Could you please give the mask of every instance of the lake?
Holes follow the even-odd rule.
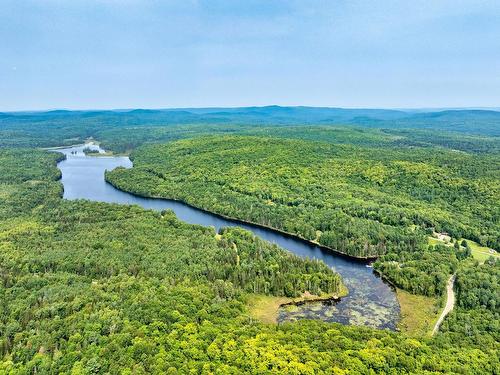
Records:
[[[345,284],[349,290],[349,294],[336,303],[320,302],[308,303],[301,306],[283,307],[279,310],[278,322],[307,318],[320,319],[325,321],[367,326],[395,330],[399,317],[399,307],[394,290],[373,272],[366,262],[348,258],[306,242],[269,229],[251,225],[228,219],[191,207],[182,203],[166,199],[156,199],[139,197],[115,188],[105,181],[103,172],[119,167],[132,168],[132,163],[128,157],[120,156],[86,156],[82,150],[86,147],[103,152],[97,145],[87,144],[54,150],[65,154],[67,158],[57,164],[61,172],[65,199],[85,199],[103,202],[139,205],[146,209],[161,210],[169,209],[175,212],[178,218],[188,223],[214,227],[214,232],[226,226],[239,226],[253,232],[256,236],[273,243],[299,256],[320,259],[341,275]]]

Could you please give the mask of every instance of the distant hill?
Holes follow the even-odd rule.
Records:
[[[247,125],[352,125],[376,128],[399,129],[430,129],[445,130],[470,134],[500,136],[500,112],[492,110],[446,110],[425,112],[421,110],[406,111],[385,109],[354,109],[319,107],[307,107],[303,106],[287,107],[273,105],[260,107],[214,108],[183,108],[161,109],[103,110],[80,111],[58,110],[43,112],[30,112],[0,113],[0,124],[28,123],[49,121],[53,123],[63,123],[67,125],[83,119],[91,124],[104,126],[111,125],[115,126],[128,125],[138,126],[145,125],[151,126],[176,124],[224,124]]]
[[[496,119],[500,118],[500,112],[492,110],[442,110],[444,111],[433,112],[419,113],[412,116],[414,118],[420,119],[424,118],[435,119],[454,119],[477,118],[481,118]]]
[[[401,119],[395,122],[380,124],[378,125],[402,128],[437,129],[474,134],[500,136],[500,112],[491,110],[445,110],[445,111],[422,113],[413,114],[407,118]]]
[[[391,119],[402,118],[408,115],[406,112],[396,110],[374,109],[351,109],[320,107],[307,107],[303,106],[291,107],[274,106],[254,107],[220,108],[190,108],[185,110],[199,115],[208,116],[228,117],[234,119],[261,120],[277,120],[281,122],[305,122],[309,123],[329,121],[346,121],[351,120],[357,117],[364,116],[376,119]]]

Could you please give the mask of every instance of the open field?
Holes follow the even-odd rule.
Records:
[[[411,294],[398,288],[397,291],[397,296],[401,309],[401,319],[398,325],[400,330],[413,336],[430,336],[435,323],[438,318],[440,310],[440,304],[441,298],[424,296]]]
[[[279,297],[263,295],[252,295],[249,299],[248,303],[250,315],[255,318],[264,323],[274,324],[276,322],[278,314],[279,306],[283,304],[288,303],[292,301],[292,299],[287,297]]]
[[[471,240],[465,240],[469,245],[471,249],[473,257],[481,262],[483,262],[487,259],[492,256],[496,259],[500,259],[500,255],[498,252],[492,253],[490,253],[490,248],[482,246],[475,242]]]
[[[472,256],[477,260],[482,263],[490,257],[494,257],[496,259],[500,259],[500,254],[497,252],[491,253],[489,247],[481,246],[477,242],[470,240],[466,239],[460,239],[459,242],[460,243],[464,240],[468,243],[471,250]],[[437,238],[429,237],[427,242],[431,245],[435,245],[440,244],[448,246],[453,246],[453,243],[448,243]]]

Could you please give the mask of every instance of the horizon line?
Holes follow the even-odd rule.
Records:
[[[328,109],[364,110],[376,110],[399,111],[424,111],[469,110],[500,111],[500,107],[479,106],[449,107],[368,107],[358,106],[352,107],[348,106],[344,107],[332,106],[295,105],[284,105],[271,104],[267,105],[257,105],[235,106],[209,106],[173,107],[137,107],[115,108],[58,108],[58,107],[42,109],[24,109],[0,111],[0,113],[42,113],[58,111],[77,112],[103,111],[114,112],[121,111],[125,112],[137,110],[162,111],[175,110],[183,111],[191,109],[224,109],[267,108],[271,107],[290,108],[305,108]]]

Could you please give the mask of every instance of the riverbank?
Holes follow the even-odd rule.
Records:
[[[341,299],[349,294],[346,286],[342,284],[342,289],[339,293],[333,294],[326,294],[319,296],[306,293],[299,297],[294,298],[262,295],[252,295],[248,297],[247,307],[249,312],[252,317],[264,323],[272,324],[276,324],[280,307],[284,306],[297,305],[314,302],[329,301],[339,302]]]
[[[289,232],[276,228],[262,224],[232,217],[205,209],[194,205],[181,199],[171,198],[138,193],[122,189],[122,188],[115,184],[107,178],[107,174],[105,174],[105,181],[115,188],[119,190],[138,197],[151,199],[164,200],[168,200],[181,203],[192,208],[232,222],[236,224],[244,224],[255,227],[274,231],[290,238],[301,241],[303,242],[334,253],[347,259],[358,261],[362,263],[370,263],[374,261],[379,257],[375,256],[369,256],[363,257],[351,255],[321,244],[314,240],[309,240],[297,234]]]
[[[180,221],[215,228],[217,232],[224,227],[240,226],[251,232],[256,236],[283,248],[299,256],[322,261],[340,275],[349,289],[349,295],[337,302],[326,303],[321,311],[307,305],[297,306],[300,310],[308,310],[307,314],[303,314],[303,319],[318,319],[345,324],[354,324],[367,325],[376,328],[394,330],[399,319],[399,306],[393,288],[374,273],[372,268],[366,267],[367,260],[339,254],[331,249],[316,245],[304,239],[269,228],[228,219],[175,200],[145,197],[137,194],[132,194],[114,187],[103,178],[106,170],[112,170],[118,167],[129,168],[133,166],[129,158],[104,157],[104,158],[82,157],[80,147],[78,155],[73,154],[71,148],[61,151],[68,156],[65,162],[58,164],[63,176],[62,182],[66,191],[64,195],[65,199],[82,199],[139,206],[157,211],[172,210]],[[278,321],[289,315],[295,319],[302,319],[294,312],[289,313],[283,309],[278,306],[292,300],[276,301],[277,306],[270,312],[274,313],[279,309]],[[323,305],[318,302],[310,306]]]
[[[97,146],[99,150],[101,150],[104,152],[97,152],[95,153],[82,151],[86,156],[91,157],[129,157],[130,153],[125,152],[123,153],[116,153],[112,151],[102,149],[100,146],[100,142],[95,140],[88,140],[83,143],[74,144],[66,146],[47,147],[39,148],[40,150],[45,151],[53,151],[58,152],[58,150],[62,150],[72,148],[82,148],[86,146]]]
[[[98,147],[100,147],[100,142],[93,139],[94,138],[89,138],[81,143],[73,144],[60,146],[48,147],[43,147],[39,148],[40,150],[47,151],[54,150],[67,149],[71,148],[80,147],[88,145],[94,145]]]

